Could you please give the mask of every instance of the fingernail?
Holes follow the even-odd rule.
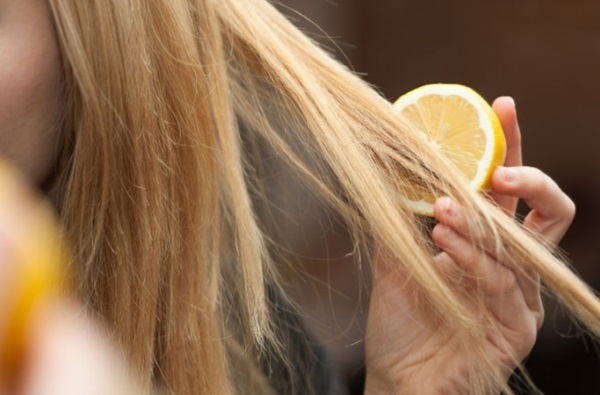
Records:
[[[504,96],[506,101],[507,101],[511,104],[513,108],[516,108],[516,104],[514,98],[510,96]]]
[[[443,197],[439,198],[438,203],[440,207],[443,214],[448,217],[452,217],[456,215],[456,210],[454,204],[450,198],[446,197]]]
[[[507,182],[511,183],[515,181],[516,180],[517,172],[513,169],[506,167],[503,167],[499,168],[502,178]]]

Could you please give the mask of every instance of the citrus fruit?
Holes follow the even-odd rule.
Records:
[[[66,269],[67,255],[53,211],[49,204],[31,196],[10,166],[0,160],[0,216],[2,220],[2,248],[7,249],[8,262],[3,274],[9,276],[4,293],[3,311],[6,315],[2,323],[0,345],[0,375],[14,375],[26,352],[30,327],[38,307],[61,294],[66,285]]]
[[[470,186],[476,190],[487,189],[491,182],[491,175],[496,167],[503,164],[506,154],[506,142],[499,119],[489,104],[471,88],[457,84],[428,84],[415,89],[401,96],[393,105],[394,109],[419,130],[426,134],[440,153],[446,156],[467,179]],[[416,213],[433,216],[433,208],[436,198],[427,188],[416,186],[406,198],[408,207]]]

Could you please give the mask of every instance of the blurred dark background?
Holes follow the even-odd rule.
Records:
[[[419,85],[434,82],[457,82],[473,87],[489,101],[500,95],[511,95],[516,100],[522,132],[525,164],[539,168],[553,177],[577,204],[578,212],[574,223],[561,245],[576,271],[596,289],[600,290],[600,137],[598,119],[600,100],[600,0],[495,0],[475,1],[459,0],[283,0],[280,8],[310,35],[335,53],[338,58],[360,74],[390,100]],[[363,322],[365,313],[365,297],[354,292],[357,273],[349,268],[348,259],[340,258],[323,265],[323,260],[306,260],[307,271],[318,281],[303,283],[299,297],[311,315],[308,323],[330,349],[358,394],[361,383]],[[551,300],[546,300],[547,319],[527,366],[535,382],[545,394],[600,394],[600,360],[597,346],[580,334]],[[343,256],[345,237],[332,231],[327,246],[316,247],[326,249],[329,256]]]

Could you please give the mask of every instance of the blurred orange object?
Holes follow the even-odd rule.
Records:
[[[67,254],[65,244],[62,239],[52,207],[46,202],[36,197],[19,178],[16,172],[6,162],[0,162],[0,248],[6,249],[0,252],[0,259],[6,260],[0,264],[4,273],[2,297],[4,301],[0,307],[0,376],[9,377],[16,374],[26,352],[28,336],[30,332],[30,326],[36,310],[45,303],[54,299],[66,289],[66,273]]]

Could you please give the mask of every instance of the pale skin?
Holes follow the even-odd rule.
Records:
[[[58,142],[56,128],[62,106],[60,91],[61,69],[59,53],[46,0],[0,0],[0,152],[0,156],[10,159],[29,182],[40,184],[53,169]],[[428,315],[412,303],[402,278],[376,273],[370,311],[367,338],[367,393],[400,393],[397,384],[408,394],[461,393],[461,364],[472,362],[469,355],[458,355],[447,352],[453,333],[440,333]],[[0,376],[0,393],[23,394],[59,394],[134,393],[126,389],[130,384],[120,368],[121,364],[102,334],[76,311],[77,307],[48,308],[39,315],[32,336],[28,358],[17,382]],[[486,291],[488,309],[506,330],[492,334],[503,340],[486,346],[499,363],[506,363],[507,354],[516,354],[521,360],[530,351],[543,318],[538,280],[518,276],[488,252],[480,251],[469,243],[465,234],[467,228],[459,207],[447,197],[436,202],[435,215],[439,222],[433,232],[433,239],[444,252],[437,259],[450,270],[456,267],[477,276],[494,280],[483,284]],[[538,170],[522,166],[519,128],[511,99],[501,98],[494,103],[494,108],[502,122],[508,143],[506,167],[495,172],[493,179],[495,197],[510,216],[514,213],[518,197],[524,199],[532,209],[524,224],[557,244],[572,221],[574,205],[548,176]],[[11,300],[7,294],[15,268],[12,261],[14,248],[5,236],[12,229],[6,218],[15,218],[14,212],[26,217],[28,205],[35,204],[25,189],[15,188],[0,209],[0,301]],[[7,313],[6,303],[0,303],[0,340]],[[509,349],[495,347],[501,343]]]
[[[380,261],[375,268],[374,284],[367,330],[367,392],[373,394],[379,393],[418,394],[468,394],[466,371],[467,364],[478,364],[473,355],[456,353],[454,347],[453,334],[439,329],[441,324],[430,313],[411,302],[411,289],[404,277],[386,272]],[[456,284],[461,287],[474,287],[475,283],[464,279],[476,278],[486,297],[485,306],[500,328],[488,334],[490,342],[481,346],[502,366],[507,365],[503,373],[507,380],[514,366],[514,359],[521,361],[531,350],[544,317],[539,278],[533,273],[520,275],[511,270],[511,262],[496,258],[491,249],[479,248],[470,241],[467,224],[459,206],[451,198],[443,197],[436,202],[434,212],[438,223],[433,230],[432,238],[443,252],[435,259],[448,271],[460,271],[462,280]],[[521,137],[514,102],[511,98],[501,97],[494,102],[493,107],[501,121],[507,140],[507,155],[505,166],[497,169],[492,178],[493,197],[508,215],[514,216],[518,199],[523,199],[531,209],[522,224],[550,244],[557,245],[570,225],[575,213],[575,206],[551,178],[537,169],[522,166]]]
[[[61,79],[61,63],[49,10],[46,0],[0,0],[0,79],[0,156],[8,159],[24,172],[27,178],[37,183],[43,182],[51,170],[55,159],[57,148],[57,127],[62,106],[60,89]]]

